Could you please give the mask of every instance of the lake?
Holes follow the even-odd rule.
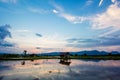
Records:
[[[30,61],[25,61],[25,64],[20,64],[24,62],[24,61],[0,61],[0,80],[120,80],[120,60],[78,60],[71,60],[71,64],[69,65],[61,64],[59,63],[59,59],[42,59],[38,60]]]

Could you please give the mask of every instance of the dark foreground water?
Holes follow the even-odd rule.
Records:
[[[120,80],[120,60],[103,60],[95,61],[75,60],[71,60],[72,63],[69,66],[65,65],[59,64],[59,60],[55,60],[51,59],[47,60],[43,59],[45,60],[26,61],[25,60],[25,65],[21,65],[21,62],[23,61],[0,61],[0,80]]]

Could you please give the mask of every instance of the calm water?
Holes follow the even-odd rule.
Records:
[[[71,60],[72,63],[69,66],[65,65],[59,64],[59,60],[55,60],[51,59],[47,60],[43,59],[45,60],[26,61],[25,60],[25,65],[21,65],[21,62],[23,61],[0,61],[0,80],[120,80],[120,60],[108,60],[104,61],[104,60],[95,61],[75,60]]]

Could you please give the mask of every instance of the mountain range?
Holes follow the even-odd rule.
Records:
[[[104,51],[92,50],[90,51],[86,51],[72,52],[68,52],[72,55],[85,55],[83,54],[90,55],[102,55],[115,54],[120,54],[120,52],[116,51],[108,52]],[[37,55],[52,55],[50,56],[56,55],[57,56],[61,54],[63,52],[52,52],[48,53],[42,53]]]

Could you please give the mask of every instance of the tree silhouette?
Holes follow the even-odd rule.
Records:
[[[27,50],[23,50],[25,51],[23,52],[25,57],[27,54]]]
[[[111,54],[113,53],[108,53],[109,56],[113,55]]]
[[[78,54],[75,54],[75,56],[78,56]]]
[[[82,55],[87,56],[87,54],[85,53]]]

